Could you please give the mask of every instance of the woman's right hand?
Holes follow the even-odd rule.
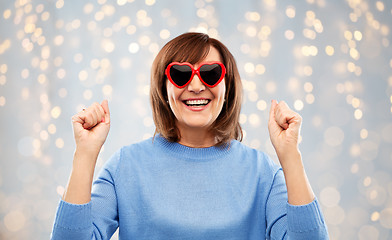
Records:
[[[76,149],[95,153],[99,153],[100,150],[105,141],[109,131],[110,127],[110,114],[107,100],[104,100],[101,104],[97,103],[94,103],[89,107],[78,113],[72,117],[73,128],[74,132],[74,136],[76,144]]]

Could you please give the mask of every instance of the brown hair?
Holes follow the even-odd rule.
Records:
[[[167,78],[164,73],[167,66],[172,62],[187,62],[194,64],[204,59],[208,54],[211,46],[217,49],[221,56],[222,61],[226,68],[225,82],[226,86],[225,101],[221,111],[215,122],[212,125],[209,130],[213,132],[218,141],[217,145],[228,143],[231,139],[242,140],[242,130],[239,122],[239,118],[242,101],[242,86],[240,76],[234,58],[227,48],[219,41],[210,37],[206,34],[189,32],[181,35],[168,42],[160,51],[153,62],[151,74],[150,98],[152,109],[154,122],[156,127],[155,134],[159,133],[168,140],[174,142],[178,142],[181,138],[180,133],[176,125],[176,119],[167,102],[168,98],[167,95],[166,84]]]

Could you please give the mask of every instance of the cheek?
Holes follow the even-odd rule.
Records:
[[[169,82],[168,82],[166,86],[168,87],[166,87],[168,98],[168,100],[170,104],[177,104],[177,101],[176,101],[179,97],[181,95],[182,91],[183,90],[179,89]]]
[[[213,93],[215,97],[218,101],[219,102],[224,100],[225,96],[225,94],[226,90],[225,85],[223,80],[222,83],[215,87],[217,88],[214,88]]]

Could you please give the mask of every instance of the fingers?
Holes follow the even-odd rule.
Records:
[[[104,117],[103,122],[108,123],[110,123],[110,113],[109,109],[108,102],[107,100],[103,100],[101,104],[102,108],[104,112]]]
[[[98,103],[93,103],[91,106],[81,112],[77,114],[72,118],[73,122],[75,122],[81,124],[84,129],[90,129],[92,128],[103,121],[105,121],[107,117],[105,116],[107,115],[102,105]],[[105,99],[106,105],[106,109],[108,109],[107,101]]]
[[[295,112],[289,108],[286,102],[282,101],[278,102],[277,104],[276,100],[272,100],[270,114],[270,124],[276,124],[281,128],[284,130],[288,129],[290,124],[297,125],[301,123],[302,119],[299,114]]]

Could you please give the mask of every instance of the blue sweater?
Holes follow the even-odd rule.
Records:
[[[91,202],[80,205],[71,204],[61,200],[58,207],[51,239],[109,239],[119,226],[119,239],[152,240],[162,239],[213,240],[222,239],[226,240],[265,239],[328,239],[327,229],[317,200],[302,206],[294,206],[287,203],[287,191],[282,170],[264,153],[250,148],[235,140],[231,141],[230,147],[190,148],[177,143],[169,142],[159,135],[154,138],[124,147],[114,154],[105,164],[93,186]]]

